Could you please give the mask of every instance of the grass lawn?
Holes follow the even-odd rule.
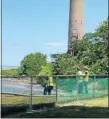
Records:
[[[56,117],[54,118],[58,117],[62,118],[75,117],[79,118],[83,117],[81,118],[89,117],[87,118],[96,117],[94,118],[99,117],[99,118],[102,117],[109,117],[108,102],[108,97],[104,97],[102,98],[92,99],[77,101],[71,102],[73,103],[63,104],[57,105],[57,107],[51,110],[51,109],[48,110],[42,109],[41,112],[35,111],[31,112],[27,111],[14,114],[15,115],[10,115],[9,117],[18,118],[34,118],[47,117],[45,118],[52,117],[50,118]],[[6,95],[2,95],[2,104],[9,105],[14,105],[12,104],[18,105],[27,104],[27,101],[28,97],[20,96],[14,96]],[[46,103],[55,102],[55,98],[53,97],[34,97],[33,100],[34,103],[37,104],[42,103]],[[7,117],[8,118],[8,114]]]
[[[80,100],[76,101],[75,101],[65,104],[58,104],[59,107],[68,106],[74,105],[81,106],[94,107],[108,107],[108,97],[105,97],[101,98],[92,99],[82,100],[78,101]]]
[[[11,105],[18,105],[29,104],[30,100],[31,99],[27,96],[25,96],[13,95],[3,94],[1,95],[2,101],[1,99],[2,103],[1,104],[6,106]],[[55,95],[53,98],[53,96],[49,97],[51,96],[36,96],[38,97],[33,97],[33,104],[48,103],[54,103],[56,99]]]

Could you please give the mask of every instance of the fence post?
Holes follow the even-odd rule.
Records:
[[[58,78],[58,75],[56,78],[56,102],[57,104],[57,100],[58,92],[58,80],[57,82]]]
[[[76,98],[78,102],[78,94],[79,82],[78,76],[76,74],[77,86],[77,93]]]
[[[108,111],[109,109],[109,72],[108,74],[107,77],[108,75],[107,81],[108,79]]]
[[[93,93],[93,97],[95,101],[95,91],[96,85],[95,87],[96,80],[96,76],[94,74],[94,84]]]
[[[30,77],[30,100],[29,109],[32,110],[32,77]]]

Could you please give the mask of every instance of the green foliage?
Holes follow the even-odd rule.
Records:
[[[42,66],[46,65],[47,61],[46,60],[46,55],[39,53],[33,53],[29,54],[26,56],[24,58],[21,62],[20,64],[19,73],[22,74],[33,75],[37,75],[41,72],[42,68]]]
[[[54,64],[53,65],[53,70],[54,72],[52,73],[56,74],[58,70],[59,73],[57,74],[67,74],[65,75],[70,74],[74,74],[76,70],[76,66],[74,66],[76,63],[77,57],[70,57],[72,56],[65,54],[61,54],[63,55],[58,55]]]
[[[17,74],[17,69],[9,69],[5,70],[1,70],[3,71],[1,72],[3,76],[16,76]]]
[[[48,63],[44,66],[42,66],[42,69],[40,73],[38,74],[41,75],[46,75],[47,73],[52,74],[52,63]]]
[[[108,60],[107,53],[108,55],[108,21],[105,21],[100,24],[100,25],[95,31],[94,33],[89,33],[85,34],[83,40],[79,40],[73,41],[71,46],[73,50],[73,54],[61,54],[57,56],[54,63],[53,64],[53,73],[56,74],[75,74],[76,72],[76,67],[80,67],[81,70],[83,70],[83,68],[86,64],[89,67],[91,75],[92,74],[98,74],[105,73],[107,72]]]

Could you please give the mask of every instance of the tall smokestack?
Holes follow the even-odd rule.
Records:
[[[69,26],[68,41],[68,51],[70,48],[71,41],[76,40],[81,40],[84,35],[84,0],[70,0],[70,4],[69,17]]]

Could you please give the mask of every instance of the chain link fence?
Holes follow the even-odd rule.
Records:
[[[49,77],[47,76],[26,76],[18,77],[6,76],[2,76],[2,86],[1,90],[2,94],[2,105],[4,106],[17,105],[15,106],[22,105],[28,105],[28,108],[32,109],[32,106],[38,104],[60,103],[66,103],[71,102],[77,100],[81,100],[90,98],[94,99],[98,97],[107,96],[108,96],[108,84],[109,80],[107,75],[97,76],[90,76],[88,81],[86,85],[84,81],[79,82],[78,76],[74,76],[56,75],[57,76],[53,76],[54,82],[54,87],[52,91],[51,95],[45,95],[43,94],[44,90],[43,84],[45,80],[45,77]]]
[[[78,76],[60,76],[58,77],[57,86],[57,103],[65,103],[72,102],[76,100],[80,100],[87,99],[91,98],[94,99],[98,97],[108,96],[108,87],[109,77],[106,75],[99,75],[97,76],[89,76],[89,78],[88,82],[83,81],[79,80]]]
[[[28,105],[28,108],[31,109],[32,109],[32,105],[44,104],[55,103],[56,101],[56,89],[54,85],[54,89],[52,90],[52,94],[50,95],[45,95],[43,94],[44,90],[44,89],[43,85],[46,77],[49,77],[47,76],[24,76],[20,77],[6,76],[2,76],[2,83],[1,81],[2,85],[1,90],[2,96],[1,94],[2,102],[2,106],[19,106]],[[54,83],[56,86],[55,82],[54,80]]]

